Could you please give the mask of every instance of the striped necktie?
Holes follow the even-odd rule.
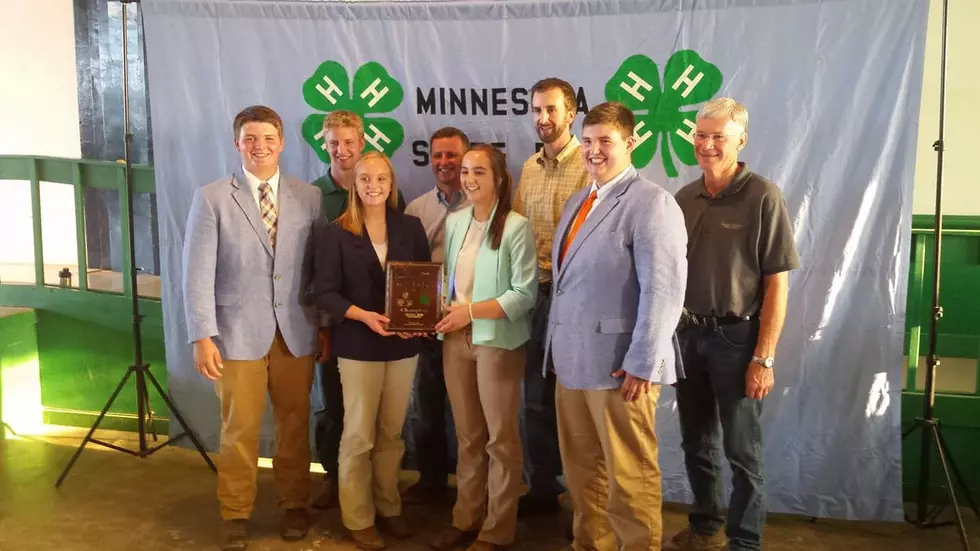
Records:
[[[260,206],[261,216],[268,232],[271,246],[275,249],[276,243],[277,223],[278,215],[276,205],[273,198],[271,186],[266,182],[262,182],[258,188],[260,195]]]

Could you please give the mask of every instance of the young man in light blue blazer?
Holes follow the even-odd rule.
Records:
[[[309,395],[312,382],[317,323],[316,309],[308,298],[312,267],[312,228],[321,211],[321,192],[316,187],[280,174],[277,160],[283,148],[282,121],[269,107],[252,106],[237,114],[234,123],[236,146],[242,157],[241,170],[196,190],[188,217],[183,253],[183,291],[189,342],[193,344],[195,369],[214,382],[221,406],[221,445],[218,460],[218,494],[222,523],[221,549],[244,550],[248,543],[246,527],[255,499],[259,433],[268,393],[271,399],[276,427],[277,452],[273,465],[281,506],[284,510],[280,533],[285,540],[300,540],[308,533],[309,471]]]
[[[682,211],[668,192],[637,173],[631,164],[631,153],[635,145],[633,113],[620,103],[603,103],[590,110],[583,121],[582,155],[592,179],[591,185],[569,199],[557,228],[552,252],[554,277],[545,354],[557,376],[556,403],[561,458],[574,508],[574,549],[634,551],[660,549],[662,534],[661,509],[661,480],[654,427],[656,402],[662,385],[677,381],[675,334],[685,294],[687,270],[686,252],[687,236]]]

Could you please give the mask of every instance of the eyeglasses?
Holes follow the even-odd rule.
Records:
[[[718,133],[710,134],[698,132],[693,135],[695,142],[702,142],[711,141],[720,145],[726,143],[729,137],[739,136],[741,134],[724,134]]]

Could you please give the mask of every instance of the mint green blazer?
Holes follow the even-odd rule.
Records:
[[[533,233],[528,219],[512,210],[507,217],[499,250],[491,250],[488,232],[479,250],[476,259],[472,303],[496,299],[507,316],[499,320],[477,319],[472,322],[472,340],[474,344],[513,350],[527,342],[530,337],[530,313],[536,301],[538,289],[537,258]],[[473,208],[469,207],[448,215],[446,223],[443,298],[446,304],[450,304],[457,259],[473,216]]]

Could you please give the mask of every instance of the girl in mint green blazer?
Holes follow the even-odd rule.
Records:
[[[524,345],[530,337],[530,312],[535,303],[538,283],[535,243],[529,220],[511,210],[512,182],[503,154],[491,145],[480,144],[465,152],[461,168],[461,185],[472,206],[449,215],[446,223],[444,301],[447,313],[435,327],[443,343],[443,371],[454,418],[458,444],[457,497],[451,526],[437,533],[430,544],[435,550],[448,550],[475,536],[485,550],[501,549],[513,543],[516,528],[518,500],[522,492],[522,447],[518,422],[525,365]]]
[[[503,164],[501,183],[493,187],[471,185],[472,191],[462,184],[472,205],[448,216],[446,225],[443,297],[448,313],[436,328],[442,338],[447,333],[470,327],[473,343],[512,350],[530,339],[530,312],[536,300],[538,283],[535,243],[529,220],[511,209],[512,195],[511,176]],[[471,299],[462,304],[456,295],[456,264],[471,226],[483,229],[485,237],[481,242],[476,256]],[[503,154],[494,147],[481,144],[469,149],[479,158],[485,156],[503,163]],[[481,176],[475,172],[484,172],[483,177],[491,173],[476,166],[472,178]],[[474,197],[483,204],[473,203]]]

